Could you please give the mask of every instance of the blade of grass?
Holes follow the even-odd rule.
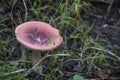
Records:
[[[46,43],[46,45],[50,44],[53,40],[57,38],[59,36],[54,36],[50,38]]]

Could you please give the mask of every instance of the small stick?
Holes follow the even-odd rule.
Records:
[[[107,10],[107,12],[104,18],[106,19],[104,20],[107,20],[107,16],[108,17],[112,6],[114,2],[114,0],[111,0]]]
[[[23,72],[27,70],[28,69],[19,69],[21,70],[17,70],[9,73],[6,73],[2,75],[0,75],[0,77],[7,76],[13,74],[15,74]]]
[[[28,70],[26,76],[37,66],[45,59],[52,56],[70,56],[70,54],[58,54],[50,55],[48,54],[46,55],[37,62],[32,68]]]
[[[96,49],[97,50],[106,52],[120,60],[120,57],[109,51],[98,48],[94,47],[89,47],[92,49]]]

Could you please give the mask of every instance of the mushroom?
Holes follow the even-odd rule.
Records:
[[[17,26],[15,30],[16,39],[22,44],[28,48],[30,48],[32,51],[32,65],[34,66],[41,58],[41,51],[47,51],[52,50],[58,47],[62,43],[63,39],[60,35],[58,30],[55,28],[54,28],[50,25],[46,23],[38,21],[28,21],[30,22],[26,22]]]

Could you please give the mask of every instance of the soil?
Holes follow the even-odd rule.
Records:
[[[90,35],[96,39],[103,39],[107,40],[107,43],[102,43],[103,46],[107,49],[114,52],[115,51],[117,56],[120,56],[120,34],[120,1],[116,2],[114,2],[110,10],[109,14],[107,14],[107,11],[109,4],[108,4],[101,2],[92,2],[89,7],[87,13],[83,13],[82,16],[83,23],[87,26],[87,25],[91,25],[94,21],[95,23],[95,25],[93,29],[89,34]],[[16,60],[21,58],[22,56],[21,52],[29,52],[31,51],[26,50],[26,47],[23,51],[23,48],[21,48],[19,42],[15,39],[14,30],[17,25],[25,21],[21,18],[25,16],[26,15],[19,15],[25,13],[24,8],[22,1],[17,2],[15,5],[10,5],[12,4],[6,1],[8,0],[3,0],[1,1],[0,2],[0,21],[2,20],[6,20],[1,24],[6,24],[3,28],[0,24],[0,40],[4,40],[3,41],[8,39],[10,38],[13,40],[8,44],[6,44],[0,43],[0,46],[5,46],[7,50],[0,48],[0,62],[1,60],[5,61],[5,57],[7,57],[9,61],[10,60]],[[100,68],[103,70],[98,71],[98,72],[93,69],[92,71],[88,73],[87,70],[88,70],[86,65],[84,64],[86,63],[81,64],[81,66],[79,66],[77,61],[70,61],[66,62],[63,66],[60,65],[62,61],[62,58],[60,58],[56,61],[58,61],[59,69],[60,67],[64,74],[63,78],[65,79],[59,79],[62,80],[72,80],[72,76],[75,74],[81,74],[82,77],[83,75],[86,79],[89,78],[108,78],[110,77],[119,78],[120,74],[120,61],[116,61],[114,64],[114,61],[108,59],[106,63],[111,64],[112,64],[113,68],[109,67],[104,67]],[[29,75],[25,77],[32,80],[37,76],[35,75],[39,75],[35,80],[44,80],[44,76],[40,75],[35,72],[33,70],[33,72],[29,74]],[[46,70],[43,72],[45,73],[49,72],[49,65],[50,67],[52,63],[50,62],[49,61],[54,58],[49,58],[43,62],[44,65]],[[28,11],[32,13],[28,15],[28,20],[36,20],[35,15],[30,10]],[[31,3],[27,2],[26,3],[29,8],[33,8],[31,4],[33,0],[31,0]],[[28,68],[32,67],[31,63],[26,63],[27,67]],[[51,14],[48,15],[53,15],[54,11],[49,13],[51,13]],[[48,13],[47,11],[44,11],[47,15]],[[58,76],[58,72],[54,75]],[[45,4],[43,0],[43,2],[43,7]],[[71,46],[70,44],[69,46]]]

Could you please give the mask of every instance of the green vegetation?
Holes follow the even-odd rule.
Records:
[[[113,64],[104,65],[106,64],[106,60],[109,59],[116,62],[120,60],[120,59],[116,54],[112,53],[112,51],[106,49],[106,48],[102,45],[107,43],[107,40],[99,38],[97,38],[92,35],[91,34],[94,29],[95,25],[95,22],[93,22],[87,26],[85,24],[83,18],[82,20],[82,15],[87,12],[89,5],[90,4],[92,0],[56,0],[53,4],[53,1],[51,0],[50,1],[46,0],[32,0],[34,1],[28,0],[23,0],[19,2],[18,0],[11,0],[7,2],[3,2],[5,6],[12,6],[12,11],[8,14],[12,14],[9,22],[9,26],[7,22],[8,18],[0,19],[0,80],[24,80],[28,78],[31,78],[27,80],[35,80],[40,76],[44,77],[45,80],[63,80],[63,77],[64,79],[66,75],[71,75],[68,77],[70,77],[74,80],[84,80],[84,76],[76,75],[72,69],[70,73],[70,71],[64,71],[64,65],[65,65],[70,62],[73,61],[81,67],[82,67],[83,63],[86,68],[87,66],[85,74],[86,73],[92,72],[92,70],[98,70],[103,68],[104,67],[111,67],[112,65]],[[18,42],[15,40],[15,36],[13,34],[14,30],[16,26],[17,25],[24,22],[28,21],[30,20],[36,20],[46,22],[50,24],[60,30],[60,33],[64,39],[64,41],[62,45],[57,49],[52,51],[44,52],[45,56],[41,61],[41,62],[44,66],[43,70],[43,74],[35,74],[33,78],[29,77],[30,74],[34,73],[34,72],[31,65],[31,61],[29,57],[31,56],[29,51],[25,48],[20,46]],[[47,43],[47,45],[53,40],[57,37],[52,37]],[[22,9],[18,9],[17,11],[16,6],[19,8],[17,5],[23,6]],[[6,38],[4,40],[2,35],[4,34],[8,34],[9,35],[4,37]],[[23,70],[24,71],[15,73],[17,70],[21,70],[22,68]],[[14,57],[15,53],[19,57]],[[54,54],[61,54],[60,56],[58,55],[57,56]],[[13,44],[10,44],[14,42],[17,42]],[[78,72],[78,73],[82,75],[82,73]],[[71,56],[66,56],[67,54]],[[37,65],[34,69],[38,67]],[[63,55],[66,54],[65,56]],[[68,65],[67,68],[69,67]]]
[[[84,80],[84,78],[82,76],[78,75],[74,75],[73,78],[73,80]]]

